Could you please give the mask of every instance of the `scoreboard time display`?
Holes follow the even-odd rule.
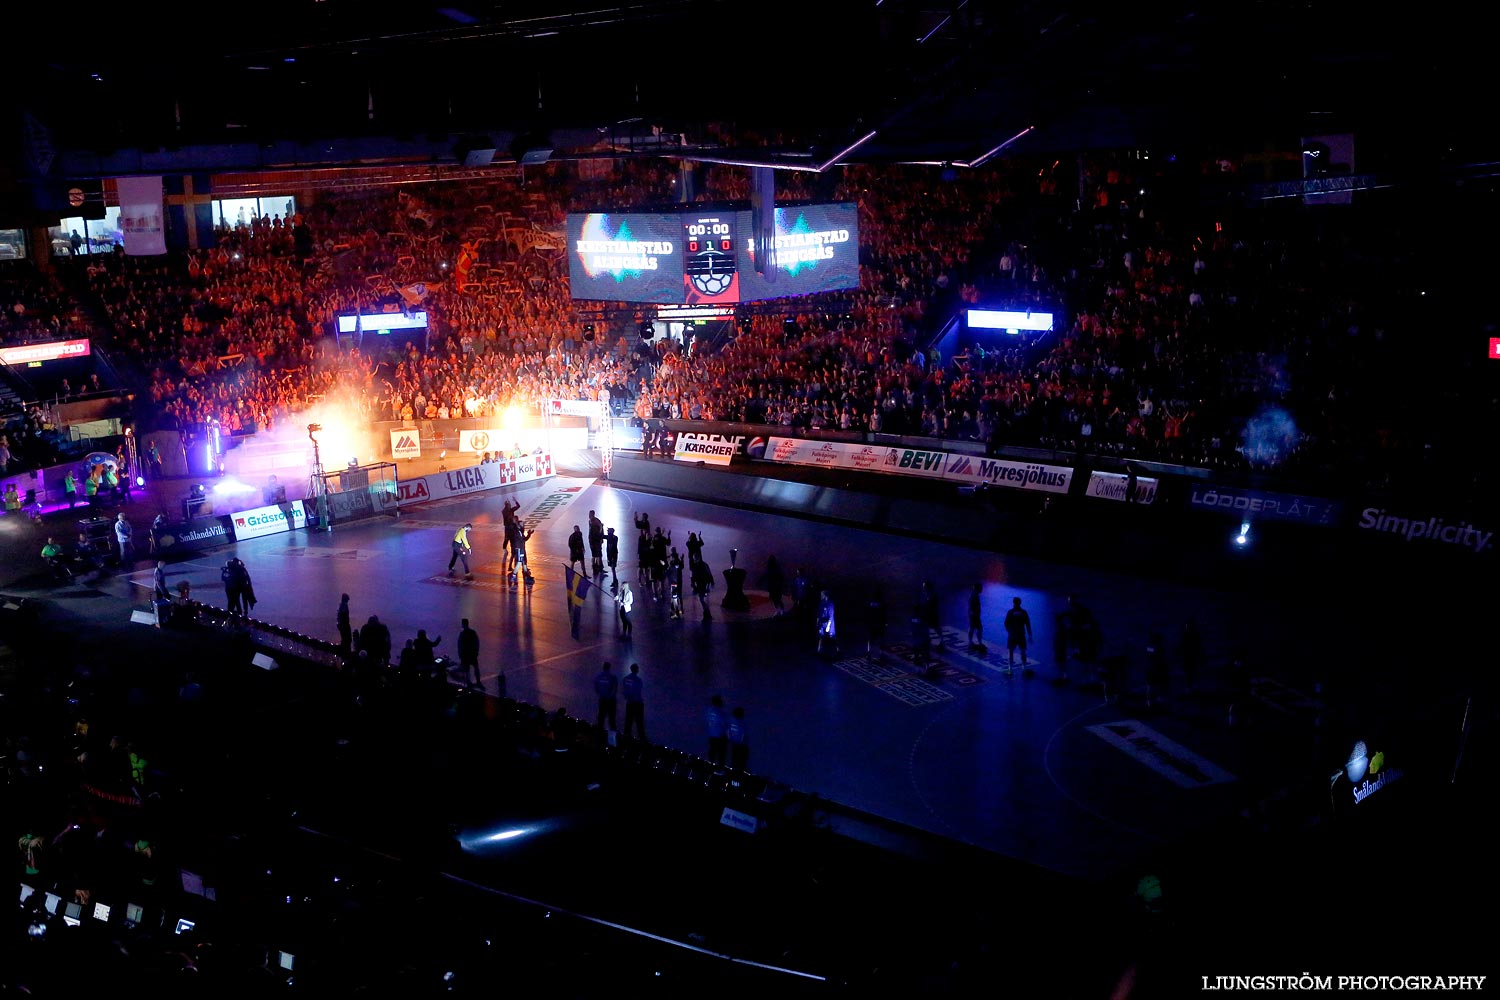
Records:
[[[657,213],[578,213],[567,216],[571,297],[575,299],[712,306],[859,287],[857,207],[851,203],[776,208],[774,236],[768,245],[766,275],[755,271],[758,249],[749,211]]]

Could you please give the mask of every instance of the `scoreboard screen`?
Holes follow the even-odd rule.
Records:
[[[683,215],[683,254],[684,270],[683,303],[689,305],[712,304],[732,304],[740,301],[740,288],[736,262],[735,229],[735,211],[711,215]]]
[[[575,299],[703,306],[725,305],[859,287],[857,208],[852,202],[776,208],[774,234],[767,250],[767,274],[756,273],[757,243],[750,210],[684,211],[673,213],[577,213],[567,216],[571,297]]]
[[[679,248],[684,230],[678,216],[671,214],[586,213],[567,216],[571,297],[581,299],[658,303],[682,303],[684,293],[682,260]]]
[[[853,202],[815,205],[776,207],[774,236],[764,274],[757,273],[757,242],[749,227],[750,212],[741,213],[744,221],[740,237],[743,250],[740,265],[744,286],[742,299],[746,301],[855,288],[859,286],[857,207]]]

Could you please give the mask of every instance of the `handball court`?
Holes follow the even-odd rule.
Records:
[[[631,491],[590,476],[571,476],[408,508],[401,516],[250,540],[168,565],[168,586],[190,581],[193,597],[223,606],[219,569],[232,554],[243,558],[255,580],[256,618],[332,641],[340,593],[349,594],[356,629],[373,613],[390,627],[395,649],[423,628],[452,657],[461,617],[475,628],[486,691],[593,720],[593,678],[604,660],[621,675],[638,662],[645,682],[647,740],[704,755],[705,709],[715,693],[745,709],[752,771],[874,817],[868,825],[842,812],[836,833],[900,849],[903,827],[1064,876],[1130,889],[1141,876],[1179,870],[1201,895],[1260,895],[1264,874],[1236,845],[1234,866],[1222,864],[1230,842],[1272,844],[1309,834],[1293,803],[1311,783],[1338,770],[1349,734],[1444,731],[1463,695],[1463,670],[1454,667],[1471,636],[1425,637],[1414,648],[1392,643],[1391,607],[1366,597],[1382,580],[1341,580],[1313,567],[1281,588],[1196,586]],[[108,637],[111,645],[149,657],[162,632],[130,622],[130,610],[146,608],[151,564],[70,588],[38,587],[17,549],[7,593],[52,600],[57,620]],[[620,636],[608,577],[587,598],[577,639],[570,635],[564,574],[568,535],[593,510],[622,537],[617,577],[637,590],[633,638]],[[680,552],[690,532],[700,532],[718,583],[703,621],[698,601],[686,594],[683,617],[637,585],[636,516],[646,514]],[[1106,654],[1128,658],[1120,699],[1107,702],[1080,663],[1060,685],[1053,648],[1054,615],[1075,595],[1095,613]],[[776,555],[789,578],[800,568],[837,606],[837,651],[817,652],[812,614],[775,616],[765,590],[766,557]],[[536,529],[528,549],[536,583],[513,586],[502,571],[501,502],[514,496]],[[922,581],[931,581],[941,601],[942,645],[933,672],[913,664],[909,623]],[[1002,618],[1016,596],[1032,617],[1031,674],[1009,669]],[[472,836],[503,817],[502,795],[476,786],[463,807],[465,848],[484,855],[483,837]],[[1146,706],[1145,649],[1156,631],[1166,636],[1173,676],[1163,705]],[[1350,902],[1342,875],[1327,885],[1305,884],[1307,921],[1324,920]],[[1205,660],[1195,691],[1182,677],[1178,639],[1183,622],[1194,620],[1203,636]],[[747,613],[722,610],[723,576],[733,549],[746,572]],[[446,572],[455,528],[471,521],[473,580]],[[967,646],[968,592],[981,582],[986,653]],[[865,605],[877,590],[888,608],[885,639],[868,649]],[[1231,720],[1228,661],[1242,656],[1251,679]],[[157,505],[172,499],[140,494],[127,509],[141,537]],[[1328,873],[1319,850],[1295,850],[1307,860],[1297,878],[1324,878]]]

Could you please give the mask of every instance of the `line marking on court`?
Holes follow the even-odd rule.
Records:
[[[1084,728],[1173,783],[1185,788],[1198,788],[1235,781],[1235,776],[1137,720],[1122,719],[1112,722],[1088,726]]]
[[[833,667],[909,705],[916,706],[933,704],[954,699],[953,695],[940,687],[912,674],[906,665],[893,663],[868,657],[853,657],[833,662]]]

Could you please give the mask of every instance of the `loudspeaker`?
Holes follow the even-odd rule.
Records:
[[[491,165],[497,152],[493,146],[486,148],[461,148],[462,163],[466,167],[483,167]]]
[[[655,333],[654,324],[650,322],[645,322],[640,325],[639,331],[641,340],[648,341],[654,337]]]
[[[546,163],[554,152],[549,135],[544,131],[529,131],[515,136],[509,147],[510,155],[521,165],[533,165]]]
[[[279,663],[274,659],[262,653],[255,653],[252,659],[252,665],[256,666],[268,671],[272,671],[278,669]]]

